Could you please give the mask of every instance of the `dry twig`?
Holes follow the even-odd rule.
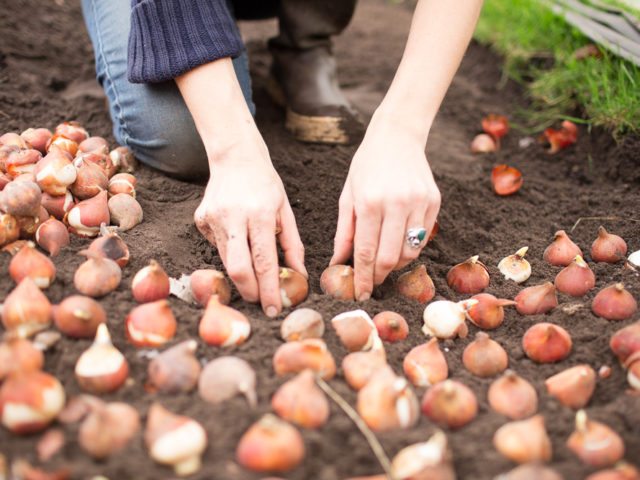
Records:
[[[588,221],[596,220],[607,221],[623,221],[640,222],[640,219],[634,219],[618,217],[614,216],[608,217],[594,217],[580,217],[575,223],[570,231],[571,234],[583,220]]]

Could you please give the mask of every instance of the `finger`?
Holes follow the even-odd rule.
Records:
[[[249,237],[254,270],[258,284],[260,299],[263,309],[266,315],[272,318],[278,315],[281,309],[281,301],[279,287],[279,272],[276,241],[274,233],[275,229],[275,215],[263,215],[249,220]]]
[[[383,218],[379,244],[378,247],[374,271],[374,284],[378,285],[382,283],[388,275],[396,266],[400,260],[403,249],[404,235],[404,231],[406,223],[406,213],[398,208],[394,208],[386,210]]]
[[[223,259],[227,273],[236,286],[243,299],[249,302],[256,303],[259,299],[259,292],[258,283],[255,274],[251,254],[247,237],[247,231],[246,224],[239,224],[230,228],[227,232],[227,237],[225,249],[227,254]]]
[[[355,297],[360,301],[364,301],[370,298],[374,284],[374,269],[380,234],[382,217],[379,208],[368,208],[361,214],[356,216],[356,220],[354,242],[354,275]]]
[[[353,252],[353,246],[355,230],[355,219],[353,207],[350,201],[340,205],[339,214],[336,233],[334,241],[334,253],[329,265],[342,264],[346,264]]]
[[[284,254],[284,259],[287,266],[304,275],[308,278],[308,274],[304,264],[304,247],[299,235],[294,215],[290,206],[287,202],[280,211],[280,220],[281,232],[278,237],[282,249]]]
[[[435,225],[440,208],[440,202],[438,198],[438,201],[434,203],[430,204],[430,205],[424,217],[424,228],[428,231],[427,238],[428,238],[432,231]]]
[[[403,246],[400,261],[403,263],[409,263],[418,257],[422,249],[426,243],[426,238],[429,234],[425,232],[425,237],[418,247],[411,246],[407,240],[407,235],[410,229],[414,229],[425,228],[426,232],[431,231],[423,226],[425,219],[425,215],[427,211],[427,206],[420,208],[415,208],[408,217],[403,233]]]

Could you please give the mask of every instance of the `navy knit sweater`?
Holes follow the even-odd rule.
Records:
[[[135,83],[161,82],[172,79],[198,66],[223,57],[236,57],[241,53],[243,46],[236,24],[224,0],[132,0],[131,25],[128,48],[128,80]]]

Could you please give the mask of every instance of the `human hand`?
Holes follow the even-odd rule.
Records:
[[[355,276],[355,296],[361,301],[369,298],[374,286],[382,283],[392,270],[402,268],[418,256],[425,243],[418,248],[411,248],[406,241],[407,229],[423,227],[427,233],[432,231],[440,206],[441,197],[424,152],[424,142],[404,129],[373,118],[362,143],[354,156],[339,202],[339,216],[331,265],[345,263],[353,253]]]

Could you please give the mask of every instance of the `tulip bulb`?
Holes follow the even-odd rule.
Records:
[[[596,386],[596,372],[588,365],[577,365],[577,366],[567,369],[549,378],[545,381],[545,385],[549,394],[557,399],[564,405],[570,408],[576,409],[580,409],[587,405],[592,396]]]
[[[426,343],[414,347],[405,357],[403,363],[404,372],[408,379],[417,387],[427,387],[443,381],[448,377],[448,367],[446,359],[439,347],[437,338],[433,338]]]
[[[552,454],[552,445],[545,428],[545,422],[542,415],[536,415],[528,419],[509,422],[498,429],[494,434],[493,441],[496,450],[510,460],[522,464],[534,462],[547,462],[551,460]]]
[[[591,251],[591,257],[596,262],[617,263],[625,258],[627,251],[627,244],[620,236],[608,233],[606,229],[601,225],[598,230],[598,236],[592,244]]]
[[[534,325],[528,329],[523,338],[522,342],[524,351],[529,358],[538,363],[550,363],[557,362],[564,359],[570,354],[572,346],[571,338],[567,331],[561,327],[550,323],[543,322]]]
[[[125,146],[119,146],[109,152],[109,158],[115,168],[122,172],[129,173],[133,173],[137,167],[137,163],[134,156],[132,150]]]
[[[124,383],[128,377],[129,367],[124,355],[112,344],[108,329],[105,323],[101,323],[98,327],[93,344],[80,355],[75,367],[75,375],[79,385],[85,391],[96,394],[109,393],[118,390]]]
[[[100,225],[104,223],[107,225],[110,223],[110,215],[107,203],[107,191],[102,191],[93,197],[78,203],[71,209],[67,215],[67,222],[72,232],[83,237],[96,237],[100,231]]]
[[[501,377],[492,382],[488,391],[488,401],[491,408],[498,413],[503,415],[513,420],[520,420],[531,416],[537,411],[538,401],[536,390],[528,381],[519,376],[511,370],[507,370]]]
[[[451,429],[461,428],[470,422],[476,417],[478,410],[477,400],[473,391],[463,384],[455,380],[446,380],[432,386],[425,392],[421,406],[423,414],[435,422]]]
[[[63,333],[68,336],[74,338],[94,338],[97,332],[98,326],[106,322],[106,313],[102,306],[92,298],[78,295],[73,295],[65,299],[53,309],[53,316],[56,327]]]
[[[62,248],[69,245],[70,241],[69,234],[66,226],[58,220],[53,217],[39,225],[36,231],[36,241],[40,247],[49,253],[52,257],[57,256],[61,249]]]
[[[443,339],[451,339],[459,336],[463,338],[468,334],[468,328],[465,322],[466,315],[469,308],[476,304],[477,300],[472,299],[455,303],[447,300],[436,301],[429,304],[423,313],[424,325],[422,330],[425,335]]]
[[[625,320],[630,318],[634,315],[638,308],[636,301],[630,292],[626,290],[622,282],[609,286],[601,290],[595,297],[592,303],[592,311],[598,316],[612,321]]]
[[[43,193],[41,199],[41,206],[44,207],[47,212],[59,220],[63,220],[66,214],[74,207],[75,203],[74,199],[71,193],[68,190],[63,196],[52,196],[46,193]]]
[[[576,143],[578,130],[576,125],[572,122],[568,120],[564,120],[561,125],[561,129],[548,128],[544,130],[544,137],[546,138],[550,145],[549,153],[553,154]]]
[[[288,423],[271,414],[266,414],[246,431],[241,438],[236,450],[236,458],[239,464],[247,469],[259,472],[286,472],[292,470],[301,463],[305,455],[305,450],[303,438],[297,430]]]
[[[119,194],[126,194],[132,196],[134,199],[136,196],[136,191],[135,189],[137,181],[135,177],[128,173],[120,173],[115,175],[109,180],[108,185],[108,193],[112,196]]]
[[[333,327],[344,346],[351,352],[363,350],[369,350],[379,345],[380,341],[376,327],[369,315],[364,310],[354,310],[356,311],[346,312],[336,316],[330,321]]]
[[[414,444],[408,446],[399,451],[393,459],[391,465],[394,478],[402,480],[418,480],[422,479],[437,480],[455,480],[455,473],[451,464],[451,457],[446,436],[442,431],[436,431],[428,441]],[[386,480],[386,475],[380,480]]]
[[[9,293],[4,302],[2,310],[2,322],[6,330],[14,332],[18,336],[29,336],[48,327],[51,321],[51,314],[52,308],[48,299],[40,290],[30,277],[26,277]]]
[[[28,128],[20,134],[20,137],[34,149],[38,150],[42,154],[46,153],[46,145],[52,136],[52,132],[45,128]]]
[[[568,266],[577,255],[583,256],[582,250],[571,240],[564,230],[560,230],[555,233],[553,242],[546,248],[543,254],[543,259],[548,263],[555,266]]]
[[[514,254],[506,257],[501,260],[498,265],[498,268],[507,280],[512,280],[517,283],[523,283],[531,276],[531,265],[524,257],[529,247],[523,247]]]
[[[71,157],[75,156],[78,150],[78,143],[62,134],[58,133],[54,133],[47,143],[46,148],[47,153],[59,151],[68,153]]]
[[[39,212],[42,195],[40,188],[36,183],[29,181],[14,182],[8,184],[0,193],[0,210],[15,217],[33,217],[37,216]]]
[[[627,462],[621,461],[616,464],[613,468],[599,471],[588,476],[585,480],[638,480],[640,477],[640,471],[635,467]]]
[[[143,213],[142,208],[136,199],[128,194],[120,193],[111,197],[108,202],[108,206],[112,223],[113,223],[119,226],[120,230],[125,231],[130,230],[142,222],[143,218]]]
[[[557,274],[554,284],[558,291],[574,297],[579,297],[584,295],[595,286],[595,275],[581,256],[577,255],[572,263]]]
[[[279,278],[282,306],[286,308],[293,307],[305,300],[308,294],[308,283],[306,278],[301,274],[289,268],[280,268]]]
[[[428,273],[424,264],[420,264],[410,271],[399,276],[396,283],[396,288],[401,296],[418,302],[424,304],[432,300],[435,295],[435,288],[432,280]]]
[[[20,283],[23,279],[27,277],[31,278],[38,287],[42,289],[48,288],[55,278],[56,272],[55,266],[51,260],[37,250],[33,242],[27,242],[12,259],[9,265],[9,273],[11,277],[16,283]]]
[[[271,405],[275,413],[285,420],[304,428],[313,429],[320,428],[327,422],[329,415],[329,403],[325,395],[316,384],[314,374],[311,370],[305,370],[292,379],[280,386],[272,398]]]
[[[490,294],[484,293],[480,293],[471,298],[479,302],[468,309],[468,317],[471,322],[480,328],[488,330],[495,329],[503,323],[504,319],[504,307],[516,305],[515,301],[503,299],[499,299]]]
[[[507,117],[502,115],[494,114],[493,113],[486,116],[482,118],[482,127],[483,131],[492,137],[499,144],[500,139],[508,133],[509,129],[509,123]]]
[[[65,405],[65,393],[61,384],[53,375],[37,370],[27,370],[18,372],[10,376],[4,381],[0,390],[0,412],[2,424],[14,434],[28,434],[44,430],[56,417]]]
[[[137,433],[140,428],[140,420],[138,412],[131,406],[125,403],[117,402],[107,404],[95,403],[91,411],[80,426],[78,433],[78,443],[82,449],[95,459],[100,460],[105,459],[116,453],[121,452]]]
[[[83,141],[89,137],[88,133],[78,122],[74,121],[68,121],[60,124],[56,126],[55,130],[55,134],[63,135],[65,137],[77,143],[79,143]]]
[[[515,297],[516,309],[521,315],[533,315],[546,313],[558,306],[558,301],[555,287],[550,281],[543,284],[529,287],[524,289]]]
[[[491,179],[495,193],[500,196],[508,196],[516,193],[520,189],[523,184],[523,180],[522,173],[517,168],[502,164],[501,165],[497,165],[492,169]]]
[[[239,345],[245,342],[251,333],[251,326],[246,316],[240,312],[232,308],[221,303],[218,295],[212,295],[208,303],[199,325],[199,335],[209,345],[226,347]]]
[[[37,165],[42,160],[42,155],[37,150],[31,149],[23,149],[15,151],[10,151],[5,161],[5,165],[6,173],[16,181],[23,175],[32,175]],[[35,183],[35,178],[31,176],[30,180]]]
[[[635,354],[631,356],[626,364],[625,364],[628,369],[627,379],[630,386],[635,390],[640,391],[640,352],[636,352]]]
[[[630,254],[628,258],[628,262],[633,266],[639,269],[640,265],[640,250],[639,250]]]
[[[117,263],[110,259],[102,257],[90,250],[81,250],[80,254],[86,256],[88,259],[79,266],[74,275],[74,284],[77,290],[84,295],[96,298],[104,296],[113,291],[119,286],[121,279],[121,270]]]
[[[182,477],[192,475],[201,469],[201,457],[207,446],[207,434],[203,427],[196,421],[188,417],[174,414],[166,409],[156,402],[151,405],[147,417],[147,423],[144,438],[151,458],[158,463],[171,466],[177,476]]]
[[[77,172],[77,177],[69,189],[77,199],[84,200],[94,197],[103,190],[107,190],[108,186],[108,178],[100,167],[91,161],[87,160],[87,157],[94,154],[89,153],[87,154],[81,154],[77,156],[73,163],[74,168]]]
[[[479,377],[490,377],[502,372],[508,367],[508,357],[506,352],[502,346],[493,340],[484,332],[477,332],[475,340],[470,343],[465,349],[463,353],[463,364],[470,372]]]
[[[352,266],[342,265],[333,265],[326,268],[323,272],[320,279],[320,286],[324,294],[329,295],[337,299],[346,301],[355,300],[354,273]]]
[[[59,452],[65,445],[66,441],[64,431],[58,428],[51,428],[42,435],[38,441],[36,448],[38,460],[42,462],[47,462]]]
[[[585,410],[579,410],[576,415],[576,426],[575,430],[569,438],[566,445],[579,457],[582,462],[590,466],[598,468],[610,466],[623,458],[625,449],[623,441],[617,433],[604,424],[596,421],[590,420],[587,416]]]
[[[0,344],[0,382],[4,380],[9,375],[20,371],[41,370],[44,364],[44,356],[42,352],[34,346],[32,342],[23,338],[17,337],[13,338],[8,338]]]
[[[76,181],[77,172],[75,167],[69,159],[65,155],[58,152],[52,152],[46,156],[36,164],[33,172],[37,183],[41,190],[53,196],[60,196],[65,194],[68,187]]]
[[[140,303],[145,303],[165,299],[169,296],[170,286],[169,277],[159,264],[155,260],[151,260],[148,266],[143,268],[137,272],[132,281],[131,287],[133,296],[136,301]]]
[[[109,145],[106,139],[102,137],[96,136],[92,136],[83,140],[79,143],[78,150],[83,153],[94,152],[104,154],[108,154],[109,150]]]
[[[223,273],[213,269],[201,269],[193,272],[190,277],[190,286],[194,299],[202,306],[206,307],[212,295],[217,295],[220,302],[225,305],[229,304],[231,297],[231,290],[228,282]]]
[[[124,268],[128,263],[130,256],[129,250],[125,242],[116,233],[108,231],[105,227],[101,232],[101,236],[93,241],[90,245],[88,250],[96,254],[101,257],[110,259],[117,263],[120,268]]]
[[[458,264],[450,269],[447,275],[447,282],[449,286],[459,293],[466,294],[476,294],[481,292],[489,285],[490,279],[487,269],[479,260],[479,256],[475,255],[464,262]]]
[[[336,374],[336,367],[335,362],[324,341],[320,339],[307,339],[301,341],[285,343],[278,348],[274,355],[273,360],[274,369],[277,375],[281,376],[291,373],[298,373],[308,368],[315,372],[325,380],[330,380]]]
[[[385,352],[381,349],[366,351],[359,351],[350,353],[343,358],[342,364],[342,368],[345,380],[353,390],[358,391],[366,385],[376,372],[387,365]]]
[[[407,337],[409,330],[408,325],[404,317],[397,313],[390,311],[383,311],[374,316],[373,321],[376,327],[379,336],[381,340],[392,343],[403,340]]]
[[[18,240],[20,233],[19,226],[17,221],[15,217],[9,214],[4,214],[0,213],[0,247]]]
[[[322,315],[318,312],[309,308],[300,308],[290,313],[284,320],[281,325],[281,336],[286,342],[297,341],[312,338],[322,338],[324,333],[325,327]]]
[[[388,365],[375,372],[375,373],[363,388],[359,390],[357,400],[357,411],[368,426],[374,431],[381,432],[397,429],[406,429],[415,425],[419,418],[419,408],[418,401],[408,382],[405,378],[396,376]]]
[[[7,132],[7,133],[0,135],[0,145],[15,146],[22,149],[28,148],[28,144],[22,136],[14,132]]]
[[[617,331],[612,337],[610,341],[610,348],[623,365],[629,358],[629,357],[640,350],[640,321],[638,321]]]
[[[198,390],[201,397],[206,401],[213,404],[218,404],[228,400],[239,394],[243,395],[251,408],[255,408],[257,404],[256,383],[256,376],[255,372],[248,362],[237,357],[229,356],[223,356],[210,361],[204,368],[198,382]]]
[[[195,356],[197,345],[196,340],[186,340],[166,350],[158,355],[149,363],[148,370],[149,381],[146,386],[148,391],[165,393],[169,394],[184,393],[188,392],[194,389],[197,384],[201,371],[200,363]]]
[[[36,231],[40,223],[40,219],[37,215],[36,217],[16,217],[20,231],[20,238],[30,240],[34,239]]]
[[[167,299],[164,299],[137,306],[130,312],[125,321],[125,326],[127,338],[129,342],[138,347],[157,347],[163,345],[174,337],[177,329],[177,323]]]
[[[495,477],[495,480],[564,480],[562,476],[552,469],[536,463],[529,463],[518,466],[505,474]]]
[[[479,134],[474,137],[471,143],[470,148],[472,153],[477,154],[492,153],[496,151],[497,147],[496,143],[490,135],[484,134]]]

